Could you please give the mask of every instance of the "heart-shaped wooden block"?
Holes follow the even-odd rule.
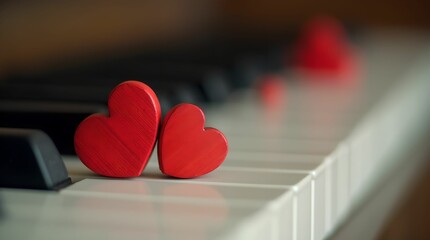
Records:
[[[310,20],[303,29],[301,36],[294,51],[293,58],[294,65],[304,73],[310,76],[310,79],[318,79],[327,83],[346,84],[351,83],[357,73],[358,61],[357,57],[353,48],[347,39],[347,35],[341,23],[332,18],[323,16]],[[308,78],[303,79],[308,80]]]
[[[115,177],[132,177],[139,176],[145,167],[154,148],[157,137],[161,114],[160,105],[156,95],[151,88],[141,82],[135,81],[127,81],[118,85],[111,93],[108,100],[109,116],[98,114],[94,114],[85,119],[77,128],[74,138],[75,150],[81,161],[90,169],[96,173],[104,176]]]
[[[182,178],[192,178],[204,175],[216,169],[225,159],[227,155],[228,149],[227,141],[225,137],[219,130],[212,128],[204,128],[205,118],[203,111],[195,105],[189,104],[180,104],[170,110],[164,119],[158,143],[158,155],[160,170],[165,174],[173,177]]]

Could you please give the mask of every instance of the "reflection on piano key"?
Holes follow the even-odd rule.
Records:
[[[64,239],[89,238],[95,238],[116,239],[120,236],[129,239],[137,239],[146,238],[157,239],[164,238],[187,239],[191,236],[207,239],[217,236],[221,232],[234,227],[242,220],[252,215],[261,205],[248,204],[218,203],[199,201],[179,202],[175,200],[163,199],[132,199],[101,196],[94,196],[79,194],[66,194],[55,195],[43,193],[27,193],[10,190],[1,195],[8,208],[6,214],[12,216],[9,221],[1,226],[2,229],[7,229],[22,237],[29,236],[33,239],[55,238],[60,234],[64,234]],[[211,208],[221,215],[217,218],[205,212]],[[184,212],[185,209],[195,209],[200,207],[201,211],[194,213]],[[14,200],[18,199],[25,199],[30,197],[33,203],[29,204],[24,200]],[[22,229],[18,231],[17,226]],[[215,209],[224,211],[219,212]]]
[[[176,200],[184,202],[204,201],[218,203],[224,203],[227,199],[234,202],[248,204],[263,204],[273,199],[280,197],[285,191],[280,188],[263,188],[252,186],[245,186],[223,185],[188,182],[154,179],[143,181],[110,180],[106,179],[86,179],[78,182],[66,190],[61,193],[67,194],[85,194],[99,196],[105,196],[143,199],[157,199],[161,200],[166,199]],[[145,189],[149,189],[151,193],[149,194],[141,190],[141,186],[145,186]]]

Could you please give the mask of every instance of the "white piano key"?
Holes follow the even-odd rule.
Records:
[[[200,202],[187,203],[174,201],[168,199],[158,200],[116,198],[104,196],[91,196],[83,194],[78,195],[68,194],[48,194],[18,191],[2,195],[2,200],[7,207],[4,211],[10,219],[8,223],[23,226],[26,222],[34,224],[34,228],[25,229],[32,239],[54,239],[61,230],[62,239],[74,239],[78,237],[87,237],[96,236],[99,240],[102,236],[107,239],[115,239],[121,236],[128,239],[140,239],[145,236],[157,239],[186,239],[195,238],[212,239],[234,227],[243,220],[251,216],[261,209],[260,205],[255,206],[240,204],[227,203],[220,204]],[[0,225],[0,233],[3,239],[14,239],[17,233],[8,228],[8,225]],[[270,232],[271,224],[266,226],[265,232]],[[76,229],[80,229],[78,233],[73,233]],[[266,220],[271,223],[270,219]]]
[[[336,147],[336,142],[324,141],[301,140],[285,139],[278,139],[260,138],[262,139],[228,136],[227,137],[230,151],[242,151],[249,150],[254,151],[277,152],[285,153],[306,154],[327,154],[331,152]]]
[[[278,188],[289,189],[307,177],[307,173],[293,171],[289,172],[281,170],[277,171],[261,169],[225,168],[218,168],[218,169],[202,177],[190,179],[175,179],[176,182],[187,182],[212,184],[236,186],[249,186],[273,188]],[[144,177],[130,179],[133,181],[143,181],[147,179],[146,175],[151,176],[160,176],[161,173],[157,166],[153,165],[148,165],[142,176]]]
[[[227,164],[208,176],[210,176],[218,171],[223,174],[232,172],[235,179],[240,179],[239,186],[260,186],[261,183],[265,188],[269,185],[276,188],[280,185],[273,181],[273,176],[283,169],[290,172],[295,170],[302,171],[301,176],[304,178],[320,165],[322,161],[320,156],[308,155],[294,155],[284,154],[284,157],[278,155],[279,159],[271,160],[258,160],[254,161],[244,160],[231,160],[231,162],[239,162],[242,164],[237,164],[231,169],[231,165]],[[296,220],[300,222],[300,232],[299,236],[308,236],[305,230],[307,226],[307,231],[311,231],[311,216],[310,212],[312,189],[309,182],[308,186],[304,185],[298,189],[297,196],[298,202],[297,206],[300,217]],[[247,176],[254,176],[255,178],[268,180],[271,182],[259,182],[253,183],[248,180],[244,180],[241,175],[236,173],[243,173]],[[209,180],[194,179],[190,180],[181,180],[181,182],[187,183],[187,181],[196,182],[201,182],[204,184],[208,182],[216,185],[211,186],[223,187],[223,185],[217,186],[218,181],[214,181],[209,179]],[[280,231],[280,235],[293,237],[292,224],[289,231],[286,228],[284,224]],[[146,171],[158,172],[158,167],[153,158],[147,167]],[[280,186],[283,189],[289,186],[296,185],[300,180],[288,183],[285,178],[281,178],[283,183]],[[279,207],[285,209],[280,212],[292,212],[293,206],[291,199],[290,205],[280,204]],[[233,186],[239,181],[224,176],[220,176],[222,182],[226,181]],[[64,191],[71,191],[83,184],[89,184],[89,179],[80,182]],[[287,214],[280,217],[282,222],[288,221],[292,221],[292,215]],[[268,173],[269,177],[258,177],[258,173]],[[156,180],[146,179],[146,183],[152,184],[152,181],[167,181],[165,180]],[[263,169],[262,166],[265,166],[273,170],[261,171],[257,169]],[[315,175],[317,178],[311,179],[311,181],[320,180],[319,172]],[[112,188],[108,191],[115,191],[114,184],[107,184]],[[174,184],[177,180],[171,180],[170,184]],[[235,157],[241,158],[240,154],[236,154]],[[246,192],[242,193],[236,192],[246,196]],[[264,157],[264,154],[260,154],[260,157]],[[228,199],[232,199],[231,195]],[[134,181],[126,181],[129,182],[136,182]],[[92,191],[97,193],[97,190]],[[320,198],[319,193],[317,198]],[[317,183],[318,186],[322,184]],[[104,180],[98,180],[103,182]],[[152,195],[156,195],[154,192]],[[310,215],[307,217],[303,216]]]
[[[355,192],[362,188],[361,187],[363,181],[370,172],[368,171],[369,167],[373,165],[372,160],[372,147],[371,145],[373,137],[376,137],[378,139],[382,136],[375,136],[373,134],[375,118],[371,115],[367,115],[354,130],[351,134],[346,141],[349,145],[350,153],[350,192],[351,198],[354,198]],[[379,145],[379,141],[374,143]]]
[[[275,199],[279,199],[276,208],[269,208],[272,224],[278,225],[280,220],[283,227],[279,228],[275,227],[276,231],[267,232],[267,228],[264,234],[281,234],[281,231],[285,236],[285,231],[291,234],[291,230],[285,226],[291,226],[292,216],[292,200],[284,195],[292,195],[285,192],[285,189],[280,189],[249,187],[223,186],[197,184],[199,183],[178,183],[174,181],[156,180],[149,180],[144,182],[147,189],[142,188],[142,181],[108,180],[85,179],[62,191],[63,194],[74,194],[95,195],[120,198],[128,198],[133,199],[138,198],[142,199],[147,195],[147,199],[156,200],[171,200],[177,202],[203,202],[214,203],[236,202],[237,204],[244,203],[259,205],[262,209],[268,204]],[[249,234],[246,230],[239,232]],[[260,225],[257,229],[261,228]],[[269,227],[274,228],[274,226]]]
[[[255,168],[227,168],[221,167],[207,175],[193,179],[175,179],[174,182],[191,182],[222,185],[243,186],[263,186],[273,188],[281,188],[288,189],[296,184],[308,175],[307,172],[297,172],[291,171],[291,172],[279,170],[275,171]],[[80,161],[76,161],[73,157],[65,161],[65,164],[70,176],[75,180],[80,180],[84,178],[102,178],[104,177],[91,173]],[[159,169],[157,162],[152,159],[143,172],[141,177],[130,179],[130,181],[139,181],[153,178],[156,179],[164,179],[166,178]]]
[[[324,237],[326,221],[326,204],[327,184],[326,179],[328,164],[325,162],[318,167],[312,174],[312,190],[313,194],[312,199],[313,219],[311,232],[313,233],[312,239],[321,239]]]
[[[229,154],[224,162],[220,167],[252,168],[261,169],[289,170],[305,170],[309,171],[313,170],[323,162],[324,157],[321,155],[307,155],[287,154],[283,153],[263,152],[252,152],[248,151],[244,152],[234,151]]]
[[[364,162],[363,155],[363,146],[364,136],[361,127],[355,135],[351,136],[347,141],[349,148],[349,185],[350,191],[349,193],[353,199],[356,190],[359,186],[361,178],[362,171],[361,171],[363,160]]]
[[[293,234],[296,229],[293,229],[295,220],[293,215],[294,211],[294,204],[293,200],[294,198],[295,192],[291,191],[287,191],[283,195],[272,202],[268,207],[270,211],[277,219],[277,223],[278,235],[276,239],[293,239],[294,235]]]
[[[267,152],[262,152],[250,150],[242,151],[237,150],[228,152],[227,160],[241,161],[244,160],[269,160],[281,162],[284,161],[310,162],[316,162],[320,161],[325,156],[323,155],[298,154],[289,153]]]
[[[218,121],[210,121],[206,124],[209,126],[216,126],[227,135],[235,136],[265,138],[263,137],[300,139],[317,140],[328,140],[332,141],[339,140],[345,135],[346,127],[340,126],[333,126],[321,127],[320,125],[300,124],[296,125],[283,122],[277,124],[272,122],[252,123],[242,123],[230,122],[229,124]]]
[[[255,186],[269,188],[280,188],[288,190],[294,185],[295,192],[294,197],[296,204],[294,205],[294,201],[289,202],[291,205],[280,204],[279,206],[286,206],[284,210],[279,212],[288,212],[292,209],[296,208],[300,218],[296,213],[296,219],[292,221],[297,223],[293,224],[291,234],[297,231],[298,236],[303,236],[305,240],[311,228],[311,216],[310,212],[311,202],[311,177],[308,170],[306,173],[299,173],[270,170],[244,169],[243,170],[235,169],[222,168],[207,176],[207,178],[202,178],[186,180],[180,180],[186,182],[195,182],[207,184],[226,184],[234,186]],[[290,216],[288,215],[281,217],[283,223],[290,221]],[[279,229],[281,235],[289,235],[287,230],[283,230],[285,226]],[[214,178],[212,175],[218,173],[217,177]],[[295,175],[294,179],[290,178]],[[156,169],[150,170],[155,171]]]
[[[153,181],[169,181],[169,184],[178,184],[178,182],[186,184],[198,184],[204,186],[214,186],[218,189],[228,186],[244,188],[242,186],[248,186],[248,188],[279,189],[283,191],[288,191],[292,185],[296,185],[299,181],[308,175],[304,173],[274,173],[270,171],[246,170],[234,169],[219,169],[209,175],[203,179],[180,180],[148,179],[146,178],[142,179],[138,178],[126,182],[141,182],[140,179],[151,185]],[[280,221],[285,222],[292,221],[292,201],[289,201],[290,205],[280,204],[281,211],[279,211],[281,220]],[[307,201],[304,198],[309,195],[303,194],[307,192],[306,188],[300,192],[300,213],[305,212],[306,210],[306,202],[311,202],[310,199]],[[279,229],[280,233],[279,234],[283,236],[291,232],[292,226],[284,225]],[[153,160],[152,162],[148,165],[146,171],[155,172],[159,172],[158,167]],[[247,192],[243,192],[238,190],[239,191],[230,193],[247,196]],[[212,178],[212,175],[217,173],[218,171],[220,175],[216,178]],[[300,218],[302,222],[311,221],[307,218]],[[315,156],[311,156],[310,159],[315,160]],[[228,199],[234,199],[230,194]],[[88,179],[80,182],[88,181]],[[79,186],[78,182],[75,186]],[[73,189],[72,185],[69,189]]]
[[[306,171],[308,172],[313,170],[321,164],[323,160],[313,161],[291,161],[293,160],[288,161],[287,159],[284,161],[274,161],[269,159],[257,160],[233,160],[227,159],[220,168],[248,168],[263,169],[284,170],[288,171],[288,170],[292,171],[297,170]]]
[[[348,205],[350,197],[349,193],[350,189],[349,177],[350,173],[349,162],[350,161],[349,156],[349,145],[345,144],[346,143],[341,143],[336,150],[334,154],[335,154],[336,163],[334,165],[336,168],[335,172],[336,178],[332,185],[336,190],[336,205],[331,209],[334,210],[334,218],[337,219],[344,213]]]
[[[296,208],[296,213],[292,215],[295,217],[295,223],[294,225],[296,229],[294,230],[295,234],[292,239],[302,240],[305,239],[311,239],[311,230],[313,218],[312,213],[312,204],[311,200],[312,196],[312,188],[311,186],[312,178],[309,174],[308,177],[304,179],[294,187],[295,193],[293,201],[295,202],[293,206]]]
[[[62,194],[68,194],[79,193],[91,195],[110,196],[134,199],[136,198],[157,199],[170,199],[180,201],[198,201],[215,202],[223,203],[227,201],[232,202],[238,202],[260,204],[264,204],[281,196],[286,190],[282,189],[258,187],[211,185],[197,183],[183,182],[174,180],[156,179],[149,179],[145,181],[113,180],[107,179],[84,179],[61,191]]]
[[[344,136],[346,131],[348,128],[347,124],[343,123],[333,123],[329,125],[326,123],[321,123],[315,122],[315,124],[311,124],[306,122],[293,122],[287,119],[276,117],[267,116],[262,119],[256,119],[243,118],[239,116],[231,117],[229,118],[224,115],[218,115],[214,118],[208,117],[207,124],[209,126],[216,126],[227,135],[237,136],[260,137],[270,137],[300,139],[307,139],[338,140]]]
[[[277,215],[272,211],[268,211],[264,209],[242,221],[239,226],[223,234],[216,239],[230,240],[243,239],[256,239],[254,240],[263,239],[273,240],[280,239],[279,236],[277,229],[274,229],[274,221],[278,221],[273,217]]]
[[[326,170],[325,179],[325,217],[324,236],[329,232],[333,225],[333,211],[332,209],[333,205],[337,205],[334,201],[337,199],[333,196],[336,196],[336,189],[333,189],[333,182],[335,179],[334,173],[336,168],[333,167],[335,161],[333,157],[332,156],[328,156],[324,161],[324,166]]]
[[[360,157],[362,161],[360,167],[360,180],[359,182],[360,188],[364,187],[363,185],[364,181],[369,175],[373,166],[373,160],[374,158],[372,150],[373,150],[372,141],[373,138],[375,137],[373,133],[374,129],[374,121],[373,116],[369,115],[368,115],[365,120],[362,138],[361,157]]]
[[[276,159],[275,161],[264,158],[264,154],[261,154],[263,158],[257,158],[258,160],[246,160],[246,158],[242,158],[242,160],[233,159],[224,163],[224,168],[232,166],[247,168],[262,168],[273,169],[273,171],[279,170],[294,171],[301,171],[306,172],[312,175],[312,198],[315,211],[314,215],[316,216],[313,223],[315,228],[310,232],[315,234],[315,239],[320,239],[323,237],[325,229],[325,211],[326,177],[326,166],[321,165],[323,157],[321,156],[315,156],[287,155],[283,158],[279,156],[280,159]],[[241,158],[240,154],[236,154],[236,158]],[[295,159],[294,156],[298,157],[300,159]]]
[[[337,154],[333,154],[329,157],[331,160],[329,165],[330,169],[329,172],[331,173],[329,176],[329,181],[331,185],[330,198],[331,199],[329,208],[331,212],[330,213],[330,221],[329,219],[330,224],[330,228],[335,225],[335,224],[337,220],[339,209],[338,211],[339,205],[339,191],[338,187],[340,184],[338,179],[339,177],[338,170],[339,162],[339,158]],[[326,230],[330,232],[330,229]]]
[[[326,183],[326,166],[321,165],[323,157],[311,156],[305,156],[298,160],[294,161],[294,155],[291,156],[287,155],[284,160],[278,159],[274,161],[268,159],[251,161],[244,158],[238,161],[234,159],[224,163],[225,167],[233,166],[237,167],[250,168],[254,167],[257,168],[266,168],[276,170],[281,170],[292,171],[297,170],[306,172],[312,175],[312,196],[315,213],[311,215],[315,215],[314,223],[314,229],[310,232],[315,234],[315,239],[320,239],[324,236],[325,226],[325,211],[326,203],[325,205]],[[240,153],[235,156],[240,158]]]

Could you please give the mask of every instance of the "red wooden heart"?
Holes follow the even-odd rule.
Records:
[[[158,148],[158,156],[160,168],[163,173],[167,175],[179,178],[191,178],[201,176],[214,170],[225,160],[228,150],[227,140],[219,130],[212,128],[204,128],[205,118],[203,111],[195,105],[189,104],[180,104],[170,110],[164,119],[159,139]]]
[[[301,36],[294,51],[293,58],[294,65],[304,73],[313,79],[317,79],[327,82],[325,83],[348,84],[352,82],[357,66],[357,57],[352,47],[347,38],[346,33],[341,23],[330,17],[318,17],[308,22],[303,29]]]
[[[126,81],[117,86],[110,94],[108,104],[110,117],[100,114],[94,114],[85,119],[78,127],[75,133],[74,141],[76,153],[84,164],[93,171],[101,175],[113,177],[130,177],[139,176],[146,165],[155,145],[161,116],[160,104],[153,90],[142,82],[134,81]]]

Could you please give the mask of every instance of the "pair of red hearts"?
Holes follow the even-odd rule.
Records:
[[[90,169],[98,174],[111,177],[134,177],[140,175],[148,162],[155,145],[159,131],[161,115],[160,105],[157,97],[153,90],[142,82],[134,81],[126,81],[117,86],[110,94],[108,105],[110,117],[100,114],[94,114],[85,119],[78,127],[75,133],[74,142],[76,152],[82,162]],[[191,104],[180,104],[173,108],[164,118],[158,140],[158,159],[161,171],[167,175],[179,178],[193,178],[209,173],[218,167],[224,160],[227,154],[227,140],[221,132],[212,128],[204,128],[205,118],[201,109]]]

